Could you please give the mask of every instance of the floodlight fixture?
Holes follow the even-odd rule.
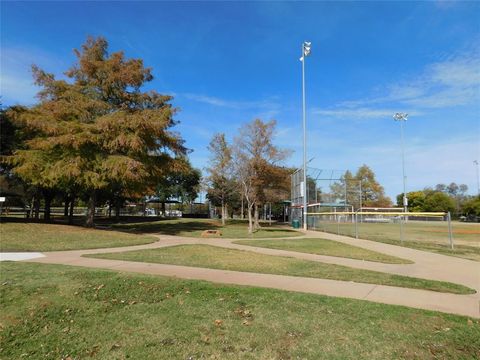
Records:
[[[407,113],[395,113],[393,117],[395,121],[407,121],[408,115]]]
[[[303,51],[302,53],[304,57],[306,57],[310,55],[311,51],[311,42],[305,41],[303,44]]]

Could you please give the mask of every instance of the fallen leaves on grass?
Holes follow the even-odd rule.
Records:
[[[253,319],[253,314],[249,309],[242,306],[241,306],[234,310],[234,313],[244,319],[251,320]]]
[[[122,346],[117,343],[115,343],[111,346],[110,351],[111,351],[119,349],[119,348]]]

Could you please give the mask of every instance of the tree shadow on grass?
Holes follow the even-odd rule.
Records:
[[[120,223],[116,223],[115,218],[101,217],[95,217],[95,229],[103,231],[116,231],[137,234],[155,234],[193,236],[199,236],[199,233],[206,230],[220,230],[224,229],[219,221],[210,219],[165,218],[153,217],[125,217],[120,218]],[[235,233],[241,228],[247,233],[248,221],[244,220],[237,220],[229,219],[227,223],[229,231],[224,235],[228,238],[245,237],[245,234],[241,234]],[[260,234],[251,236],[264,238],[273,237],[279,237],[279,234],[284,235],[287,229],[283,228],[273,227],[279,224],[272,223],[271,227],[266,223],[261,224]],[[44,223],[45,222],[32,219],[11,218],[9,219],[2,219],[2,222]],[[68,225],[67,218],[57,217],[49,224],[64,225]],[[72,225],[82,227],[83,223],[83,218],[75,218]]]
[[[153,217],[122,217],[117,224],[114,218],[102,217],[95,217],[95,229],[106,231],[115,231],[139,234],[143,233],[150,234],[156,233],[168,235],[178,235],[181,233],[188,236],[188,233],[192,233],[207,230],[216,230],[221,228],[220,224],[217,224],[213,221],[209,219],[202,220],[178,219]],[[66,219],[58,217],[47,223],[42,220],[19,218],[1,218],[2,223],[10,222],[21,223],[32,223],[58,225],[67,225],[79,227],[83,227],[83,218],[75,218],[73,224],[68,224]]]
[[[208,230],[216,230],[222,227],[210,221],[177,221],[165,220],[163,221],[159,221],[144,223],[122,224],[112,226],[112,230],[129,232],[132,233],[158,233],[168,235],[179,235],[180,233],[185,234]]]

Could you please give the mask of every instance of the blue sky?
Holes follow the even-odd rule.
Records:
[[[177,127],[193,152],[190,156],[195,167],[203,168],[208,160],[207,145],[214,132],[225,132],[231,140],[241,125],[255,118],[276,119],[278,123],[276,143],[295,151],[285,164],[299,167],[302,157],[301,99],[301,43],[306,40],[312,41],[312,54],[306,61],[308,154],[312,166],[325,169],[354,170],[364,163],[372,167],[390,197],[402,192],[400,139],[400,125],[392,120],[393,113],[400,111],[410,113],[405,132],[406,153],[407,191],[449,182],[466,183],[474,194],[477,187],[474,160],[480,158],[480,2],[427,2],[147,2],[9,2],[1,1],[1,92],[3,105],[32,104],[37,90],[32,83],[30,69],[32,62],[59,76],[75,61],[72,49],[80,47],[87,35],[104,36],[109,40],[111,51],[124,50],[128,57],[142,58],[147,66],[152,67],[155,78],[147,87],[175,96],[174,105],[182,109],[177,118],[182,123]]]

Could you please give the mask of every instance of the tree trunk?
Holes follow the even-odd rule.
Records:
[[[166,216],[166,206],[165,202],[162,202],[162,214],[165,218]]]
[[[259,205],[255,204],[254,209],[254,230],[256,230],[260,229],[259,219],[259,215],[258,206]]]
[[[222,198],[221,205],[221,210],[222,226],[226,225],[225,224],[225,214],[226,216],[225,205],[223,200]]]
[[[248,218],[249,224],[248,229],[248,233],[249,235],[253,235],[253,221],[252,216],[253,204],[248,204],[247,206]]]
[[[70,198],[67,193],[64,197],[64,216],[67,217],[69,213],[69,206]]]
[[[49,190],[46,190],[44,194],[45,205],[44,210],[44,219],[46,222],[50,222],[51,220],[51,203],[53,196],[53,192]]]
[[[33,218],[33,212],[35,197],[35,195],[33,195],[31,199],[30,206],[30,207],[27,213],[27,218]]]
[[[39,219],[40,207],[40,203],[39,194],[37,193],[34,198],[33,204],[34,212],[34,217],[37,221]]]
[[[75,201],[75,197],[73,194],[70,198],[70,205],[68,217],[68,222],[69,224],[73,224],[74,205]]]
[[[115,221],[118,222],[120,221],[120,212],[122,203],[122,199],[119,197],[118,196],[115,200]]]
[[[241,200],[241,218],[243,221],[244,217],[244,197],[242,193]]]
[[[90,195],[88,202],[87,212],[85,224],[86,227],[94,227],[95,206],[96,200],[96,192],[97,191],[93,190]]]

